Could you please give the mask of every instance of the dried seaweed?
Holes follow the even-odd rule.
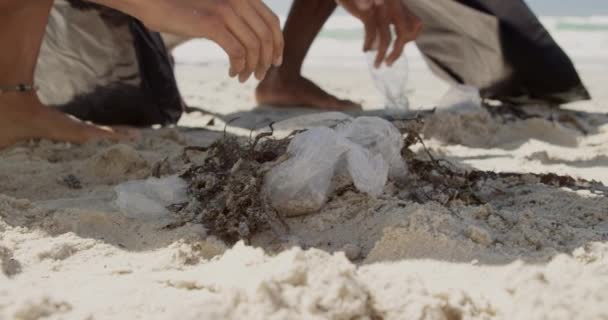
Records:
[[[495,187],[502,184],[507,189],[515,186],[529,184],[533,181],[552,187],[567,188],[574,190],[587,190],[595,194],[608,196],[608,188],[600,182],[574,178],[570,176],[564,176],[551,173],[545,174],[517,173],[498,173],[489,171],[471,170],[464,170],[446,160],[436,158],[426,146],[420,134],[424,125],[424,120],[420,117],[410,119],[393,121],[404,135],[404,147],[402,151],[402,155],[407,163],[410,170],[410,179],[399,185],[400,189],[408,191],[403,193],[402,198],[420,203],[437,202],[447,206],[452,202],[456,200],[468,205],[483,205],[495,197],[508,194],[508,190]],[[425,157],[417,156],[410,148],[417,144],[421,144]]]
[[[225,137],[207,148],[186,148],[185,152],[201,152],[206,153],[201,163],[193,163],[181,176],[189,182],[189,193],[194,200],[179,210],[178,214],[185,218],[183,222],[196,222],[201,223],[207,227],[211,233],[227,241],[233,242],[242,239],[248,239],[253,233],[269,227],[279,233],[285,233],[286,225],[275,211],[269,204],[262,192],[265,173],[270,169],[269,163],[274,161],[284,154],[288,144],[289,140],[280,140],[266,139],[270,135],[259,136],[249,145],[244,144],[234,137]]]

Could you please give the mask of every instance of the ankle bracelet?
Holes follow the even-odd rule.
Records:
[[[1,95],[8,92],[17,92],[21,93],[26,92],[35,91],[38,89],[35,85],[31,84],[16,84],[18,85],[10,86],[0,86],[0,95]]]

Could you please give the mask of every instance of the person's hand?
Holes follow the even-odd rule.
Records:
[[[421,27],[421,21],[407,7],[402,0],[337,0],[337,2],[353,15],[358,18],[364,23],[365,31],[364,51],[369,51],[376,48],[378,52],[375,62],[375,66],[379,67],[384,61],[390,66],[403,54],[404,48],[407,43],[415,39]],[[391,29],[391,25],[394,25],[397,38],[393,42]],[[389,55],[389,49],[392,44],[392,50]]]
[[[153,1],[145,0],[93,0],[97,2],[118,9],[139,19],[152,30],[165,32],[183,36],[206,38],[215,42],[223,48],[230,58],[230,77],[238,76],[240,81],[244,83],[253,73],[258,79],[262,80],[272,65],[277,66],[281,65],[284,43],[279,18],[260,0],[157,0]]]

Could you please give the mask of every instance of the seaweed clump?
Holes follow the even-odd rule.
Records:
[[[246,144],[233,137],[225,137],[217,141],[207,148],[185,148],[184,156],[190,165],[181,176],[189,183],[189,193],[192,199],[190,203],[182,205],[177,211],[182,218],[182,223],[191,222],[200,223],[207,227],[210,233],[217,236],[226,241],[233,242],[243,239],[248,239],[256,232],[269,228],[278,233],[284,233],[287,227],[269,203],[262,191],[265,174],[272,168],[272,164],[285,154],[290,139],[278,140],[266,139],[259,143],[266,136],[258,136],[252,143]]]
[[[456,201],[460,202],[466,205],[484,205],[497,197],[509,195],[511,189],[518,186],[534,184],[540,184],[556,188],[568,188],[574,190],[587,190],[597,195],[608,196],[608,187],[597,181],[590,181],[552,173],[542,174],[483,171],[479,170],[463,169],[444,159],[437,159],[426,146],[420,134],[423,130],[424,122],[421,117],[402,119],[393,122],[404,135],[404,147],[401,153],[409,168],[409,175],[407,180],[396,185],[401,192],[400,198],[422,204],[430,202],[435,202],[447,207]],[[419,143],[422,147],[422,155],[416,154],[411,148]]]

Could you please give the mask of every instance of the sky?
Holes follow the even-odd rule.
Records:
[[[608,0],[527,0],[527,2],[538,15],[547,16],[578,16],[601,15],[608,16]],[[286,13],[290,5],[291,1],[289,0],[265,0],[277,13],[282,14]],[[503,0],[507,2],[511,0]]]

